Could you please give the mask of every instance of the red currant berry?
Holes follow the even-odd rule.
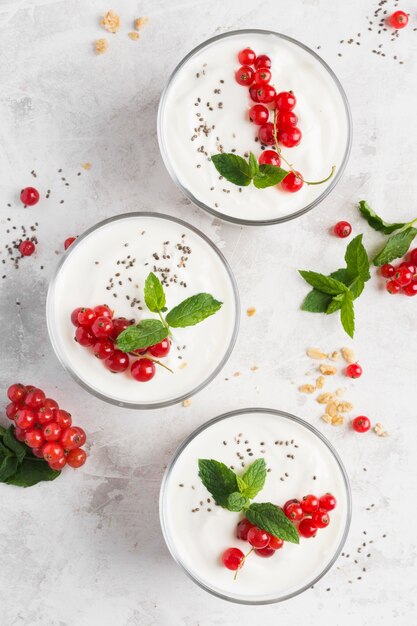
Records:
[[[283,130],[294,127],[298,124],[298,118],[296,114],[292,111],[278,111],[277,120],[277,124],[278,128]]]
[[[88,347],[93,346],[96,341],[96,339],[90,330],[83,326],[79,326],[76,330],[75,335],[75,339],[81,346]]]
[[[35,422],[35,414],[32,410],[28,409],[19,409],[16,413],[15,422],[18,427],[24,430],[34,426]]]
[[[64,245],[64,250],[67,250],[76,239],[76,237],[70,237],[66,239],[65,238]]]
[[[22,402],[26,394],[25,386],[19,383],[17,383],[12,385],[8,388],[7,395],[9,399],[12,403],[18,403]]]
[[[248,532],[254,525],[245,518],[238,523],[237,528],[237,538],[246,541]]]
[[[235,571],[239,569],[243,564],[245,558],[244,554],[240,549],[231,547],[225,550],[222,555],[222,563],[227,569]]]
[[[409,18],[408,14],[401,10],[397,10],[388,17],[387,22],[392,28],[397,29],[401,29],[406,27],[408,23]]]
[[[81,432],[77,429],[79,428],[71,427],[63,431],[61,437],[61,443],[65,450],[69,451],[80,447],[84,443],[80,443],[83,441],[85,435],[84,431]]]
[[[336,223],[333,229],[334,234],[338,237],[340,238],[344,238],[348,237],[351,233],[352,231],[352,227],[350,223],[346,221],[341,221],[337,223]]]
[[[281,111],[291,111],[295,107],[296,103],[296,99],[295,95],[291,92],[281,92],[276,95],[275,100],[275,107]]]
[[[37,411],[36,420],[38,424],[45,425],[45,424],[53,422],[55,418],[54,409],[51,408],[46,406],[43,406]]]
[[[20,428],[16,426],[14,430],[14,434],[16,439],[21,442],[25,442],[26,433],[25,429]]]
[[[255,553],[259,556],[266,558],[273,556],[275,554],[275,550],[271,547],[269,546],[267,546],[261,549],[255,549]]]
[[[64,454],[61,458],[54,462],[50,462],[49,464],[50,468],[56,471],[59,471],[63,469],[63,468],[67,463],[67,459]]]
[[[25,431],[25,442],[29,447],[34,448],[40,448],[44,443],[44,437],[42,431],[36,428],[33,428]]]
[[[45,398],[45,393],[40,389],[35,388],[27,393],[25,399],[25,404],[31,408],[39,409],[44,404]]]
[[[281,539],[272,535],[269,535],[269,542],[268,547],[275,551],[282,548],[285,542]]]
[[[93,309],[84,307],[79,310],[78,317],[78,324],[84,327],[91,327],[96,318],[96,315]]]
[[[79,307],[75,309],[74,309],[71,314],[71,321],[73,325],[77,327],[80,326],[78,319],[78,315],[82,309],[83,308]]]
[[[82,466],[85,462],[87,457],[86,452],[82,448],[78,448],[70,451],[67,456],[66,459],[68,465],[73,468],[78,468]]]
[[[271,85],[267,84],[257,89],[257,93],[258,99],[260,103],[270,103],[274,100],[276,93],[275,88]]]
[[[98,340],[94,345],[93,351],[95,356],[101,360],[109,358],[113,353],[115,349],[113,341],[109,339],[104,338]]]
[[[258,90],[256,87],[250,87],[249,90],[250,98],[251,98],[253,102],[259,103]]]
[[[409,260],[413,265],[417,266],[417,248],[411,251],[409,255]]]
[[[314,513],[313,512],[312,519],[313,523],[315,523],[318,528],[324,528],[328,526],[330,522],[330,518],[327,511],[319,508],[319,510]]]
[[[263,125],[268,121],[269,117],[269,111],[264,105],[258,104],[257,105],[253,105],[249,111],[249,118],[254,124],[259,125]]]
[[[106,366],[111,372],[115,373],[119,373],[123,372],[128,368],[129,364],[129,357],[126,353],[119,350],[115,350],[113,354],[104,362]]]
[[[355,363],[347,366],[345,372],[346,376],[354,379],[359,378],[362,374],[363,371],[361,366],[359,364]]]
[[[10,420],[14,420],[16,416],[17,411],[21,408],[21,405],[14,403],[9,403],[6,407],[6,415]]]
[[[158,343],[153,346],[149,347],[148,350],[153,357],[160,358],[165,357],[169,354],[171,346],[170,340],[167,338]]]
[[[387,281],[386,285],[386,289],[389,293],[393,295],[397,294],[400,290],[400,285],[396,282],[393,280],[389,280],[391,281]]]
[[[254,77],[254,81],[256,85],[260,87],[264,86],[268,84],[271,78],[271,73],[269,69],[267,68],[260,68],[255,71]]]
[[[407,267],[401,267],[401,266],[396,269],[393,279],[400,287],[404,287],[409,284],[410,284],[413,278],[413,275]]]
[[[298,502],[293,502],[284,508],[284,512],[285,514],[290,520],[295,521],[299,521],[302,519],[303,515],[303,510],[300,503]]]
[[[35,386],[31,385],[25,385],[25,386],[26,393],[30,393],[28,392],[35,390],[36,388]]]
[[[38,448],[32,448],[32,452],[36,457],[44,459],[43,458],[42,448],[40,447]]]
[[[328,511],[334,510],[336,507],[337,502],[335,497],[330,493],[325,493],[319,500],[319,508]]]
[[[302,137],[302,133],[298,127],[293,127],[284,129],[278,131],[278,141],[288,148],[294,147],[298,145],[301,141]]]
[[[315,537],[318,529],[317,525],[315,524],[311,518],[305,518],[300,522],[299,526],[298,531],[299,529],[299,534],[305,538],[308,538]]]
[[[33,187],[27,187],[21,190],[20,199],[23,204],[28,206],[32,206],[36,204],[39,200],[40,195],[37,189]]]
[[[298,172],[289,172],[281,182],[280,184],[282,189],[289,192],[293,193],[298,191],[302,188],[303,184],[303,180],[301,174]]]
[[[156,372],[155,364],[149,359],[145,358],[141,358],[134,362],[131,367],[131,373],[134,379],[140,382],[147,382],[153,378]]]
[[[27,240],[23,240],[19,245],[19,250],[23,257],[24,256],[31,256],[35,250],[35,245],[33,241]]]
[[[45,460],[49,463],[58,461],[64,454],[64,449],[59,443],[55,442],[48,442],[43,445],[41,449]]]
[[[352,426],[355,431],[359,433],[363,433],[368,431],[370,429],[371,425],[370,420],[365,416],[358,416],[352,420]]]
[[[49,424],[44,425],[42,430],[44,438],[47,441],[56,441],[60,438],[62,430],[60,425],[58,423],[54,422],[47,423]]]
[[[282,509],[285,513],[285,510],[290,504],[297,503],[299,504],[301,502],[297,499],[293,498],[285,502],[284,507],[283,505]]]
[[[58,403],[53,399],[51,398],[46,398],[43,405],[45,408],[58,409],[59,407]]]
[[[123,317],[119,317],[112,320],[113,322],[113,327],[112,338],[115,339],[128,327],[133,324],[134,324],[134,320],[129,320]]]
[[[389,264],[385,264],[381,266],[380,271],[381,275],[385,278],[391,278],[395,273],[395,268],[393,265]]]
[[[399,266],[400,268],[403,267],[407,268],[411,273],[414,278],[415,273],[416,275],[417,270],[416,266],[413,263],[409,262],[402,262]]]
[[[253,50],[249,48],[245,48],[238,53],[238,59],[240,64],[243,65],[251,65],[255,62],[256,58],[256,54]]]
[[[78,447],[82,447],[86,442],[87,438],[85,431],[80,427],[76,426],[73,426],[73,429],[77,431],[78,437],[77,442],[78,440]]]
[[[318,510],[319,506],[319,502],[318,498],[314,495],[312,494],[308,494],[302,498],[300,505],[304,513],[309,514],[310,514]]]
[[[248,66],[242,66],[236,71],[235,76],[237,83],[243,86],[250,86],[253,82],[254,76],[254,72],[252,68]]]
[[[403,289],[404,294],[411,297],[417,295],[417,281],[413,281]]]
[[[264,530],[256,526],[255,526],[248,530],[247,538],[248,542],[255,548],[260,549],[264,548],[268,545],[269,541],[269,537],[268,533]]]
[[[108,317],[110,320],[113,316],[113,312],[108,305],[104,304],[105,305],[99,305],[95,307],[93,309],[97,317]]]
[[[258,133],[258,137],[261,143],[265,145],[272,145],[275,143],[274,132],[274,126],[272,122],[267,122],[267,123],[259,127]]]
[[[56,409],[53,414],[54,414],[54,418],[56,423],[60,426],[62,430],[68,429],[71,425],[72,423],[72,419],[71,414],[64,410],[60,409]]]
[[[265,164],[272,165],[278,167],[280,167],[281,163],[281,159],[279,155],[276,151],[272,150],[264,150],[260,155],[258,160],[259,164]]]
[[[254,62],[255,69],[263,68],[267,68],[270,69],[272,65],[271,59],[266,55],[259,55],[256,59],[255,64]]]

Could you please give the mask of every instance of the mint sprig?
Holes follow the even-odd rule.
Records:
[[[289,171],[276,166],[264,164],[259,165],[255,155],[251,152],[247,161],[244,158],[233,153],[220,153],[211,156],[211,159],[218,172],[227,180],[232,183],[239,186],[248,186],[251,182],[259,189],[277,185],[286,177]]]
[[[117,348],[125,352],[131,352],[138,349],[145,349],[160,342],[170,335],[170,328],[186,327],[196,325],[217,312],[222,307],[222,302],[217,301],[210,293],[200,293],[188,298],[170,310],[164,319],[162,314],[168,310],[166,306],[166,296],[162,284],[156,275],[151,271],[146,280],[144,290],[145,303],[150,311],[159,315],[159,319],[143,319],[136,325],[129,326],[117,337]]]

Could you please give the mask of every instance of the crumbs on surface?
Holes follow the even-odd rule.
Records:
[[[138,40],[140,36],[138,32],[134,31],[130,32],[128,32],[128,37],[132,40]]]
[[[190,406],[192,401],[191,402],[191,398],[186,398],[188,399],[183,400],[182,405],[184,407],[188,407]]]
[[[101,38],[97,40],[96,40],[94,44],[96,54],[100,54],[99,55],[103,54],[107,51],[108,47],[108,42],[105,38]]]
[[[87,171],[91,169],[92,168],[92,164],[88,162],[84,162],[86,163],[83,163],[81,167],[85,170]]]
[[[249,307],[246,312],[248,317],[252,317],[253,316],[256,314],[256,308],[254,307]]]
[[[103,17],[100,22],[100,25],[107,31],[113,34],[117,33],[120,28],[120,18],[118,14],[113,10],[109,10]]]
[[[139,17],[134,20],[134,26],[135,30],[139,31],[147,25],[149,21],[148,17]]]

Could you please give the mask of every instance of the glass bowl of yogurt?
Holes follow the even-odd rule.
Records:
[[[158,408],[174,404],[194,395],[214,379],[226,362],[234,346],[238,331],[240,307],[236,283],[227,261],[211,240],[191,225],[179,219],[158,213],[139,212],[121,215],[102,221],[78,237],[62,258],[51,280],[47,298],[47,322],[50,339],[57,356],[65,368],[79,384],[96,396],[115,405],[139,409]],[[130,370],[116,374],[109,371],[102,360],[95,358],[92,349],[83,347],[74,340],[74,327],[71,322],[71,312],[80,307],[91,307],[106,304],[114,311],[114,317],[134,318],[136,325],[142,319],[159,317],[149,311],[144,301],[144,281],[151,271],[160,279],[166,294],[166,306],[170,309],[196,293],[209,293],[222,304],[220,310],[197,325],[184,328],[172,328],[171,347],[168,355],[159,361],[172,371],[156,365],[156,375],[147,382],[139,382],[132,377]]]
[[[336,451],[323,435],[308,423],[288,413],[265,408],[249,408],[228,413],[215,418],[199,427],[177,449],[165,473],[160,494],[160,521],[164,537],[172,556],[193,581],[210,593],[227,600],[243,604],[266,604],[282,601],[298,595],[316,583],[334,564],[345,543],[351,521],[351,493],[346,471]],[[270,502],[282,506],[287,500],[309,494],[322,495],[329,492],[335,496],[338,505],[330,513],[330,523],[328,527],[320,529],[315,538],[305,539],[301,536],[299,544],[287,543],[270,558],[261,558],[255,554],[249,555],[235,580],[233,572],[223,566],[221,556],[225,549],[234,546],[247,553],[248,543],[236,538],[236,527],[243,515],[217,506],[198,476],[198,459],[215,459],[225,464],[238,473],[259,457],[265,460],[267,471],[264,488],[254,500],[258,502]]]
[[[163,160],[174,182],[193,203],[219,218],[243,225],[266,225],[280,223],[303,215],[321,202],[337,184],[346,166],[350,151],[352,138],[351,114],[345,92],[333,71],[316,53],[301,43],[285,35],[265,30],[248,29],[225,33],[205,41],[190,52],[175,68],[161,96],[158,114],[158,139]],[[271,58],[272,83],[278,91],[293,91],[297,98],[295,111],[303,137],[299,145],[288,149],[282,146],[282,152],[304,179],[311,181],[325,179],[335,165],[334,175],[325,183],[317,185],[305,185],[295,193],[289,193],[276,186],[258,190],[253,184],[243,188],[221,179],[210,158],[221,151],[247,157],[251,150],[258,159],[262,148],[257,136],[259,127],[250,122],[248,115],[249,108],[255,103],[249,98],[249,90],[236,82],[235,72],[241,64],[237,59],[239,51],[248,47]]]

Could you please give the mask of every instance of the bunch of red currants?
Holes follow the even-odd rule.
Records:
[[[413,296],[417,295],[417,247],[409,253],[407,260],[402,262],[397,266],[390,264],[381,265],[380,271],[381,275],[387,279],[386,288],[389,293],[394,295],[400,292],[408,296]]]

